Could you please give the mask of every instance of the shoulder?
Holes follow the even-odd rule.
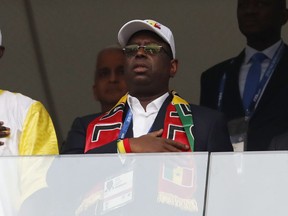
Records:
[[[206,70],[206,71],[217,70],[222,68],[232,63],[233,63],[233,62],[235,58],[235,57],[231,58],[230,58],[216,64]]]
[[[198,105],[192,104],[190,104],[191,109],[192,113],[192,116],[195,117],[199,118],[200,117],[206,117],[203,119],[209,119],[209,117],[222,118],[224,118],[224,114],[220,112],[210,108]]]
[[[191,108],[194,126],[193,127],[193,131],[195,139],[195,151],[232,151],[232,147],[227,126],[227,122],[223,113],[217,111],[212,109],[196,105],[190,104]]]
[[[12,106],[28,107],[35,102],[37,102],[31,98],[20,93],[16,93],[5,90],[0,90],[0,97],[2,102],[5,102],[5,104],[10,104],[8,105]]]
[[[5,114],[6,118],[17,120],[17,121],[22,122],[25,120],[27,114],[36,111],[36,113],[39,109],[39,106],[37,106],[38,102],[32,99],[31,98],[19,93],[16,93],[4,90],[0,90],[0,102],[1,106],[0,108],[0,112]]]
[[[202,80],[209,77],[213,79],[215,77],[217,77],[222,76],[225,71],[227,71],[227,67],[228,67],[233,63],[234,59],[235,58],[231,58],[227,60],[226,60],[215,65],[209,68],[201,74],[201,78]]]
[[[208,73],[210,71],[216,71],[221,69],[227,67],[227,65],[229,65],[234,62],[235,58],[235,57],[231,58],[230,58],[216,64],[212,66],[206,70],[205,69],[204,73]]]
[[[84,128],[86,130],[89,124],[96,118],[103,113],[93,113],[95,114],[84,115],[86,116],[77,117],[73,120],[72,127],[70,128],[74,129],[79,128]]]
[[[215,125],[223,125],[227,126],[227,121],[225,116],[223,113],[213,109],[206,107],[192,104],[190,105],[191,109],[194,126],[197,128],[207,129],[213,127],[215,127]]]
[[[233,57],[232,57],[221,62],[216,64],[213,66],[204,71],[201,76],[203,80],[203,77],[212,76],[222,75],[225,71],[229,70],[231,66],[240,65],[243,59],[244,59],[245,53],[243,49],[237,56]]]
[[[66,141],[63,142],[61,149],[61,154],[82,154],[84,153],[86,137],[86,131],[90,122],[91,122],[102,113],[94,113],[96,114],[91,114],[80,117],[75,118],[69,131],[67,136]]]
[[[102,114],[103,113],[95,113],[93,114],[86,115],[84,116],[76,118],[80,120],[83,122],[90,122]]]

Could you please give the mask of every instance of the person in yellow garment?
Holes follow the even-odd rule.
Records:
[[[48,113],[43,105],[38,101],[32,99],[19,93],[13,93],[9,91],[0,89],[0,155],[44,155],[59,154],[57,138],[53,123]],[[3,56],[5,49],[2,45],[2,35],[0,30],[0,58]]]

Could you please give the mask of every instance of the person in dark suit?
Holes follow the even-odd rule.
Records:
[[[208,107],[222,111],[227,116],[231,140],[235,150],[239,150],[239,144],[241,144],[240,151],[245,150],[257,151],[270,150],[270,143],[272,138],[288,130],[288,100],[286,100],[288,93],[288,46],[281,40],[281,30],[283,25],[286,24],[288,17],[285,0],[269,0],[265,1],[253,0],[238,0],[237,14],[239,29],[246,38],[247,44],[244,50],[237,56],[227,60],[214,66],[201,74],[201,88],[200,105]],[[253,81],[249,74],[253,56],[257,53],[261,53],[260,67],[260,81]],[[251,93],[250,98],[246,95]]]
[[[86,133],[86,138],[85,153],[119,153],[162,152],[201,151],[232,151],[232,146],[230,142],[227,126],[223,114],[209,109],[190,104],[183,99],[173,91],[169,92],[169,84],[170,78],[174,77],[177,72],[178,62],[175,58],[175,46],[173,34],[170,29],[156,21],[152,20],[132,20],[124,25],[120,30],[118,34],[118,40],[126,56],[125,71],[126,82],[128,87],[128,94],[122,97],[116,106],[108,112],[98,117],[89,124]]]
[[[278,136],[273,138],[271,144],[271,150],[288,150],[288,132],[286,132]]]
[[[101,112],[106,112],[110,110],[127,91],[127,86],[124,77],[124,65],[125,57],[123,53],[122,49],[120,45],[114,45],[103,48],[98,54],[97,58],[95,75],[93,87],[93,92],[95,100],[100,102],[101,108]],[[88,124],[100,114],[100,113],[94,113],[86,116],[78,117],[73,121],[72,125],[65,142],[63,144],[61,150],[61,154],[79,154],[84,153],[86,131]]]

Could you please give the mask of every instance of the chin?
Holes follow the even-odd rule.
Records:
[[[260,35],[264,32],[260,29],[258,28],[260,27],[253,25],[249,25],[251,26],[245,26],[240,28],[241,31],[243,35],[247,36],[252,35],[250,36],[256,35],[254,36],[259,35]]]

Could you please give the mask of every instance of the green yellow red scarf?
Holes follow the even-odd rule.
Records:
[[[194,138],[192,132],[193,122],[191,109],[189,103],[183,99],[174,91],[172,91],[173,98],[171,102],[167,107],[166,111],[165,120],[162,137],[165,138],[174,140],[181,143],[189,145],[190,147],[189,151],[194,151]],[[119,134],[123,125],[123,116],[128,93],[119,100],[119,101],[111,110],[101,115],[94,120],[88,125],[87,132],[85,149],[85,153],[90,150],[96,148],[100,147],[113,141],[119,139]]]

